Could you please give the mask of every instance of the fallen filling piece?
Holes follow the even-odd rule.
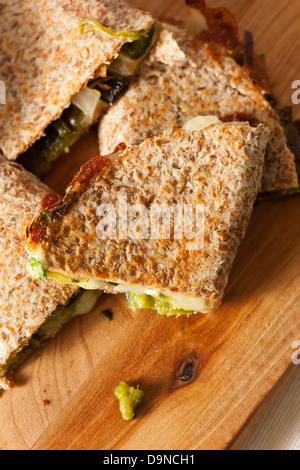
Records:
[[[144,392],[138,388],[131,387],[127,384],[125,382],[121,382],[115,387],[114,394],[119,401],[120,411],[124,420],[129,421],[133,419],[135,415],[134,410],[140,405],[142,401],[144,396]]]
[[[44,323],[35,334],[33,334],[28,343],[24,348],[8,360],[5,364],[0,367],[0,376],[2,376],[9,370],[15,369],[27,356],[30,352],[40,347],[42,343],[48,339],[53,338],[62,327],[74,317],[86,314],[91,312],[95,306],[101,294],[101,291],[89,290],[83,290],[82,288],[76,296],[72,298],[67,306],[58,306],[55,310]]]
[[[89,127],[94,124],[107,107],[112,105],[116,98],[129,84],[129,77],[133,75],[156,41],[158,33],[158,26],[155,24],[138,39],[124,44],[121,49],[118,56],[108,66],[107,76],[94,79],[74,96],[70,105],[62,114],[60,118],[52,122],[45,130],[45,135],[39,139],[23,154],[18,158],[18,162],[22,164],[25,168],[40,177],[45,176],[50,170],[54,162],[63,152],[68,150]]]

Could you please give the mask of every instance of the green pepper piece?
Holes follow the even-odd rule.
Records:
[[[141,403],[144,396],[144,392],[142,390],[131,387],[124,382],[120,382],[116,387],[114,391],[115,396],[119,400],[120,408],[121,413],[124,420],[129,421],[133,419],[135,415],[134,411]]]
[[[40,279],[38,278],[42,277],[47,280],[48,280],[48,277],[43,267],[42,263],[36,260],[32,257],[33,258],[30,258],[27,266],[30,273],[35,279]]]
[[[146,35],[133,42],[124,44],[121,49],[121,53],[128,55],[131,59],[136,60],[138,59],[145,54],[148,48],[150,47],[154,33],[155,29],[155,25],[152,25],[152,26]]]

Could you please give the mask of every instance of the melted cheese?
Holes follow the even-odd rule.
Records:
[[[175,308],[190,311],[205,313],[209,313],[214,306],[215,303],[205,298],[159,289],[152,289],[148,287],[126,284],[119,282],[113,288],[113,284],[108,281],[102,280],[78,278],[78,279],[58,273],[54,273],[46,270],[47,277],[54,280],[59,283],[75,285],[89,290],[93,290],[97,289],[102,290],[108,286],[116,293],[123,293],[132,292],[136,294],[146,294],[151,296],[160,300],[165,300]]]
[[[87,290],[103,289],[103,288],[107,283],[104,281],[95,279],[83,278],[79,278],[73,277],[56,272],[46,271],[46,274],[49,279],[52,279],[61,284],[65,284],[72,285],[79,287],[81,287]]]
[[[206,115],[208,116],[198,116],[186,122],[182,127],[183,130],[188,131],[198,131],[211,126],[211,125],[222,124],[222,120],[221,122],[216,116],[210,115]]]

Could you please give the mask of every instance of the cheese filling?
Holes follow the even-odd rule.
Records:
[[[214,302],[206,298],[174,292],[162,289],[155,289],[148,287],[126,284],[119,282],[113,282],[102,280],[83,278],[76,278],[55,272],[45,271],[47,278],[52,279],[61,284],[71,284],[85,289],[94,290],[106,290],[111,293],[126,293],[129,307],[136,309],[144,308],[157,310],[160,314],[173,315],[177,315],[190,314],[200,312],[205,314],[210,312],[214,306]]]
[[[198,116],[189,120],[182,126],[182,130],[187,131],[199,131],[205,128],[207,128],[213,125],[217,125],[219,126],[225,123],[217,118],[216,116],[212,115],[206,115],[202,116]],[[249,125],[249,123],[248,122],[236,121],[232,121],[228,123],[226,123],[234,126]]]

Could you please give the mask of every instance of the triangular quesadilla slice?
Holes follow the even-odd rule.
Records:
[[[39,176],[43,176],[51,167],[54,160],[71,146],[98,118],[103,111],[112,104],[117,96],[128,84],[131,77],[160,37],[161,25],[147,13],[137,10],[121,0],[74,0],[70,1],[58,0],[23,0],[18,2],[2,2],[0,6],[0,62],[1,66],[0,79],[6,84],[6,105],[0,105],[0,147],[5,157],[12,161],[18,159],[25,167]],[[183,56],[170,34],[166,32],[169,46],[174,54],[174,61]]]
[[[216,10],[205,7],[205,2],[198,0],[188,2],[193,13],[187,25],[189,31],[172,24],[168,26],[185,55],[184,59],[171,66],[166,65],[158,61],[152,56],[141,67],[133,82],[111,109],[104,115],[99,124],[99,144],[101,153],[111,153],[119,143],[124,142],[128,145],[137,145],[147,138],[152,137],[170,125],[181,124],[198,115],[208,115],[213,114],[223,121],[238,120],[249,121],[253,127],[263,122],[270,130],[270,136],[266,152],[261,191],[280,191],[298,187],[298,181],[294,153],[288,148],[285,135],[277,114],[267,99],[269,97],[266,82],[256,63],[258,59],[247,51],[239,57],[240,45],[238,38],[238,30],[232,14],[223,8]],[[198,12],[197,4],[203,7]]]
[[[196,118],[157,137],[148,139],[139,146],[128,148],[122,144],[113,155],[96,157],[84,165],[69,186],[62,202],[49,193],[42,202],[42,211],[29,226],[27,232],[29,253],[47,278],[81,287],[100,289],[110,293],[126,292],[132,308],[152,308],[169,315],[178,315],[196,312],[206,313],[220,305],[233,261],[240,243],[244,236],[261,181],[265,150],[269,136],[269,130],[262,124],[253,129],[248,123],[223,123],[213,116]]]
[[[17,365],[26,358],[29,353],[35,350],[47,339],[54,336],[63,325],[74,316],[90,312],[93,308],[99,296],[98,291],[89,291],[80,289],[76,286],[60,285],[52,281],[47,282],[37,271],[36,280],[28,272],[27,266],[30,259],[26,250],[26,232],[25,227],[32,219],[40,204],[41,199],[49,189],[19,165],[7,161],[4,157],[0,156],[0,285],[0,388],[7,389],[13,384],[10,375]]]

